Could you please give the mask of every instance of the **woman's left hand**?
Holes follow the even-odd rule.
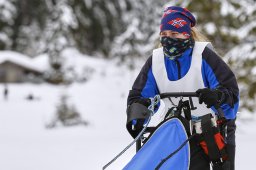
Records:
[[[222,99],[223,94],[224,93],[217,89],[202,88],[204,89],[198,89],[196,92],[199,98],[199,102],[200,104],[204,103],[208,106],[206,107],[209,108],[213,106],[216,108],[219,108],[221,103],[222,103],[223,99]]]

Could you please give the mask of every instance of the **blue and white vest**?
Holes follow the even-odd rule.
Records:
[[[212,45],[208,42],[195,42],[195,45],[193,49],[191,64],[189,69],[186,75],[180,79],[175,81],[169,81],[168,77],[165,65],[163,50],[163,48],[160,48],[153,50],[152,63],[152,71],[157,84],[158,89],[160,93],[175,92],[194,92],[199,89],[201,88],[205,88],[202,76],[202,70],[201,72],[202,62],[202,53],[207,45]],[[193,100],[192,98],[194,106],[198,108],[196,110],[192,110],[191,112],[193,116],[201,116],[209,113],[213,113],[213,111],[212,110],[207,108],[205,104],[199,104],[198,98],[194,97]],[[170,103],[169,99],[164,99],[165,107],[165,112],[167,112],[169,108],[173,107],[172,103],[176,105],[178,104],[179,98],[172,98]],[[185,97],[184,100],[186,100]]]

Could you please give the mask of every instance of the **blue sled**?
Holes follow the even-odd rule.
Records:
[[[154,170],[161,161],[165,158],[172,153],[182,145],[182,143],[188,139],[185,128],[182,123],[178,118],[172,118],[160,125],[148,140],[136,154],[131,160],[122,170]],[[190,152],[189,141],[183,148],[170,158],[161,166],[160,170],[188,170],[190,161]]]

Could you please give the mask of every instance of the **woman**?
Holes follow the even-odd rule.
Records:
[[[154,50],[152,56],[149,57],[135,81],[132,88],[129,93],[128,100],[128,107],[134,103],[139,103],[147,106],[150,104],[148,98],[153,97],[160,93],[190,91],[196,91],[200,99],[194,102],[198,109],[191,114],[195,116],[200,116],[205,113],[216,112],[215,107],[220,106],[223,110],[225,117],[228,121],[227,130],[227,147],[228,157],[230,164],[230,169],[234,170],[235,150],[235,130],[236,128],[235,121],[239,103],[239,91],[235,76],[228,66],[225,63],[212,49],[210,43],[206,42],[202,42],[201,35],[195,31],[196,19],[187,9],[180,7],[172,6],[165,9],[161,22],[160,29],[160,39],[162,47]],[[197,153],[193,152],[191,155],[190,169],[197,170],[210,170],[209,160],[205,156],[202,149],[198,149],[196,141],[190,143],[192,152],[197,150]],[[143,122],[134,120],[132,124],[136,124],[137,129],[141,129]],[[128,129],[133,137],[139,132]],[[165,101],[166,107],[171,106],[174,102]]]

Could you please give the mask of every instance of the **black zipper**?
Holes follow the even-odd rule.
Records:
[[[177,60],[174,61],[176,62],[178,69],[178,79],[182,78],[181,77],[181,66],[179,61]]]

